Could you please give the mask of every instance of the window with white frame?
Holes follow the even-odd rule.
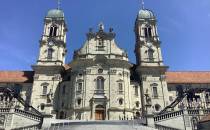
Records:
[[[43,86],[42,94],[45,95],[47,95],[47,86]]]
[[[53,57],[53,51],[55,51],[51,48],[50,47],[47,51],[47,59],[52,59]]]
[[[135,91],[134,89],[135,92],[135,96],[139,96],[139,92],[138,89],[139,91],[138,86],[134,86]]]
[[[152,62],[154,61],[154,57],[153,53],[154,55],[154,50],[150,48],[148,50],[148,59],[151,63]]]
[[[100,93],[103,94],[104,92],[104,81],[105,81],[103,77],[99,76],[98,78],[97,76],[96,85],[96,89],[95,93],[99,93],[98,94]]]
[[[154,83],[150,85],[152,87],[153,95],[154,98],[158,98],[158,84]]]
[[[82,92],[83,84],[82,82],[79,82],[77,88],[77,93],[81,93]]]
[[[118,83],[119,94],[123,94],[123,84],[122,83]]]

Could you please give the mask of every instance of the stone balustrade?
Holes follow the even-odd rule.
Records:
[[[42,117],[38,115],[25,111],[19,109],[13,108],[15,109],[11,108],[0,108],[0,113],[15,113],[20,114],[26,117],[37,121],[41,121],[42,119]]]
[[[14,112],[22,115],[26,117],[34,120],[41,121],[42,119],[42,117],[38,115],[28,112],[18,109],[15,109]]]
[[[0,108],[0,113],[9,113],[10,112],[10,108]]]
[[[205,115],[210,114],[210,109],[207,109],[203,110],[203,112]]]
[[[157,122],[158,121],[167,119],[175,117],[182,115],[183,115],[184,111],[183,113],[183,110],[179,110],[181,111],[172,112],[165,114],[159,115],[154,117],[154,121]]]
[[[200,111],[199,113],[199,110],[187,110],[188,114],[191,115],[199,115]]]

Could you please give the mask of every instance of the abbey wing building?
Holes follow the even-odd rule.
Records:
[[[82,47],[74,51],[73,60],[66,64],[65,59],[67,53],[66,32],[68,31],[63,11],[59,9],[51,9],[47,14],[44,21],[44,25],[42,37],[39,44],[40,48],[38,58],[36,64],[32,65],[33,71],[0,71],[0,87],[7,87],[11,89],[15,89],[26,103],[33,107],[46,117],[71,120],[133,120],[147,117],[146,124],[152,127],[160,128],[189,129],[197,129],[197,124],[199,120],[210,112],[209,106],[210,100],[210,72],[171,72],[167,71],[169,67],[165,65],[161,51],[161,44],[157,29],[157,20],[155,15],[151,10],[145,9],[141,9],[138,14],[134,26],[134,30],[136,38],[135,48],[136,64],[129,62],[128,56],[125,50],[119,47],[121,45],[116,43],[115,38],[116,35],[112,28],[106,30],[104,25],[100,23],[96,32],[90,29],[86,36],[86,40]],[[20,103],[4,98],[4,94],[0,94],[1,98],[1,108],[21,108]],[[6,117],[3,117],[0,125],[6,126]],[[174,126],[174,122],[180,125]]]

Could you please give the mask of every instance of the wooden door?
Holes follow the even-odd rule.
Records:
[[[104,115],[104,110],[96,110],[95,113],[95,120],[105,120]]]

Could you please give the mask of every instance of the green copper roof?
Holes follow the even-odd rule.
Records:
[[[49,10],[46,17],[53,18],[63,18],[64,16],[64,12],[62,10],[56,9],[52,9],[50,10]]]
[[[155,19],[155,15],[154,14],[151,10],[146,9],[142,9],[139,11],[138,18],[141,19]]]

